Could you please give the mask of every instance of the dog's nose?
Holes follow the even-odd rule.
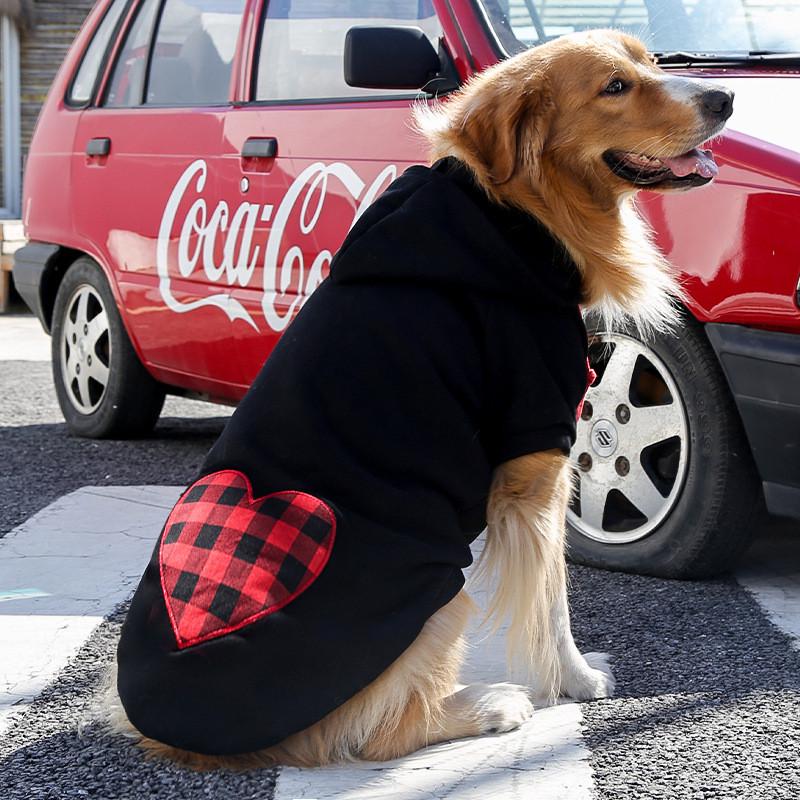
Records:
[[[706,114],[723,119],[727,119],[731,116],[733,109],[733,100],[734,94],[731,90],[714,88],[705,92],[701,96],[702,107]]]

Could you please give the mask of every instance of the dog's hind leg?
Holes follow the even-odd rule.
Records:
[[[464,591],[430,618],[413,644],[376,680],[317,724],[292,736],[268,751],[277,763],[299,766],[312,766],[357,758],[380,761],[401,757],[428,745],[447,740],[512,729],[531,716],[533,709],[526,689],[508,684],[485,685],[479,684],[456,690],[465,644],[463,632],[474,605]]]
[[[429,745],[444,741],[516,729],[533,714],[533,708],[527,688],[510,684],[474,684],[455,690],[456,682],[463,657],[463,635],[454,642],[447,635],[454,617],[460,617],[465,609],[472,610],[472,602],[463,591],[454,601],[431,618],[416,641],[385,675],[388,682],[395,683],[399,674],[414,675],[415,687],[411,690],[408,703],[398,721],[379,726],[358,754],[362,759],[380,761],[397,758]],[[427,672],[417,671],[426,664],[440,675],[431,682],[426,679]],[[450,649],[444,654],[441,649],[443,644],[450,644]],[[465,619],[457,624],[463,630]]]
[[[150,755],[178,762],[195,769],[246,768],[276,765],[311,767],[356,759],[385,760],[400,757],[433,743],[491,732],[510,730],[519,725],[534,712],[526,689],[508,684],[474,685],[457,690],[457,681],[465,650],[464,629],[474,606],[467,593],[463,591],[429,619],[412,645],[374,681],[345,703],[317,723],[289,737],[279,744],[261,751],[237,756],[207,756],[180,750],[142,736],[129,722],[116,692],[116,669],[109,673],[100,708],[111,731],[129,736]]]

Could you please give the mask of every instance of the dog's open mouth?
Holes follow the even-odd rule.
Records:
[[[619,177],[638,186],[688,188],[703,185],[711,181],[718,173],[718,167],[713,158],[711,151],[695,148],[678,156],[657,158],[639,154],[613,150],[606,151],[603,157],[609,168]]]

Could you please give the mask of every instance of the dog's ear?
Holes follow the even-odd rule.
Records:
[[[465,92],[454,122],[461,145],[475,155],[486,170],[486,176],[493,185],[505,184],[521,170],[525,170],[534,182],[538,177],[541,154],[547,137],[553,102],[544,76],[520,76],[495,74],[478,81]]]

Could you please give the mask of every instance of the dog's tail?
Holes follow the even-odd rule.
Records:
[[[564,514],[571,490],[568,460],[558,451],[548,451],[517,458],[502,465],[496,470],[488,505],[488,536],[477,566],[476,580],[492,581],[495,590],[487,613],[495,631],[508,619],[507,650],[509,666],[523,669],[523,680],[534,683],[549,700],[559,693],[560,677],[557,636],[561,627],[557,619],[567,578],[564,553]]]

